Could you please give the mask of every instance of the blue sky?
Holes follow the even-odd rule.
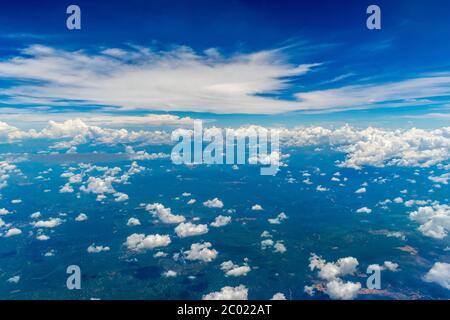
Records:
[[[237,118],[243,121],[298,123],[314,121],[360,122],[373,123],[394,122],[396,126],[419,122],[423,125],[446,124],[450,118],[450,41],[449,1],[426,1],[152,1],[41,1],[38,7],[33,1],[19,1],[2,4],[0,15],[0,102],[4,114],[23,113],[24,109],[48,114],[92,111],[116,114],[141,114],[160,112],[218,118],[232,122]],[[79,4],[82,12],[82,30],[70,31],[65,28],[66,8],[70,4]],[[382,13],[382,29],[371,31],[366,28],[366,7],[371,4],[380,5]]]

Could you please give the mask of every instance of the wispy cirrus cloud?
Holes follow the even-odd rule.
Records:
[[[127,50],[115,48],[108,49],[95,53],[88,53],[84,51],[67,51],[39,45],[34,45],[23,50],[20,55],[0,63],[0,78],[24,81],[3,90],[4,102],[11,104],[58,105],[64,106],[70,104],[115,106],[126,109],[141,109],[171,111],[193,111],[223,113],[275,113],[297,109],[295,102],[258,95],[278,92],[288,87],[290,77],[303,75],[319,64],[310,64],[294,65],[287,63],[282,50],[261,51],[248,54],[236,54],[226,58],[214,49],[209,49],[202,53],[198,53],[187,47],[178,47],[170,51],[155,51],[142,47],[132,47]]]
[[[95,105],[113,107],[125,110],[144,110],[206,112],[222,114],[244,113],[253,114],[272,114],[299,110],[318,111],[322,112],[340,110],[375,108],[390,106],[396,107],[418,105],[427,99],[438,98],[450,101],[450,75],[446,73],[431,74],[392,82],[377,82],[361,85],[348,85],[330,89],[308,90],[308,85],[298,89],[293,80],[310,72],[322,64],[316,63],[296,65],[289,63],[288,53],[281,49],[277,49],[247,53],[237,53],[226,57],[214,48],[199,53],[188,47],[176,47],[168,51],[156,51],[142,46],[130,46],[126,48],[110,48],[95,52],[62,50],[40,45],[33,45],[22,50],[19,55],[0,62],[0,79],[4,79],[1,101],[9,106],[26,105],[62,107]],[[354,76],[352,72],[337,77],[325,83],[336,85],[339,80]]]

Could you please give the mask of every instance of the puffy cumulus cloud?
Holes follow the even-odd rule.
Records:
[[[216,250],[211,248],[212,244],[209,242],[205,242],[203,243],[195,243],[191,245],[190,250],[188,250],[183,253],[186,259],[194,261],[197,260],[205,262],[210,262],[216,258],[218,253]]]
[[[139,219],[135,218],[131,217],[133,218],[129,218],[127,222],[127,226],[137,226],[142,224],[140,222]]]
[[[164,247],[168,246],[171,242],[169,235],[158,235],[160,234],[151,235],[139,234],[135,233],[127,237],[125,245],[130,250],[139,252],[159,247]]]
[[[417,129],[383,129],[370,127],[365,129],[358,129],[347,125],[342,127],[334,129],[319,127],[302,127],[290,129],[282,128],[270,128],[280,136],[281,147],[295,147],[329,145],[335,150],[346,154],[346,158],[337,164],[338,166],[359,169],[365,166],[383,167],[388,166],[419,167],[430,167],[434,165],[442,164],[450,159],[450,127],[431,130]],[[59,122],[50,121],[48,126],[40,131],[33,130],[23,131],[3,123],[0,127],[0,137],[6,137],[10,141],[29,138],[65,139],[71,140],[57,142],[53,148],[66,149],[81,144],[91,143],[96,144],[107,144],[111,145],[139,143],[141,145],[161,145],[172,144],[169,132],[161,131],[129,131],[125,129],[104,128],[87,124],[78,118]],[[261,127],[252,125],[229,130],[236,137],[248,135],[256,130],[268,130]],[[150,154],[132,149],[127,149],[131,152],[130,156],[135,156],[142,159],[161,158],[166,156],[162,154]],[[438,183],[447,181],[445,174],[438,176],[432,176]],[[275,159],[268,161],[257,159],[259,163],[274,163]],[[204,134],[213,129],[217,132],[218,128],[204,128]],[[282,165],[281,158],[288,155],[279,155],[278,163]],[[2,127],[8,134],[1,134]],[[310,183],[310,179],[306,179],[305,183]],[[2,165],[0,162],[0,173]]]
[[[372,211],[372,209],[365,207],[363,207],[356,210],[357,213],[365,213],[370,214]]]
[[[90,253],[98,253],[103,252],[110,251],[110,247],[106,246],[102,246],[100,245],[96,246],[95,244],[91,244],[87,249],[87,252]]]
[[[326,284],[326,292],[330,297],[332,299],[347,300],[351,300],[355,298],[361,288],[361,284],[358,282],[356,283],[348,281],[349,282],[345,282],[340,279],[336,279],[331,281]]]
[[[148,152],[142,150],[140,151],[135,151],[132,146],[127,146],[125,150],[130,159],[135,160],[152,160],[169,158],[170,156],[169,154],[163,153],[162,152],[158,153],[146,153]]]
[[[42,241],[46,241],[50,239],[50,237],[46,235],[40,234],[42,235],[38,235],[36,238],[37,240]]]
[[[276,295],[275,293],[271,299],[272,300],[287,300],[285,295],[282,293],[276,293]]]
[[[323,185],[319,185],[316,187],[316,191],[320,192],[324,192],[329,191],[329,189],[325,187],[321,186]]]
[[[37,212],[33,212],[30,216],[30,218],[35,219],[39,219],[42,215],[40,211],[35,211]]]
[[[450,180],[450,173],[445,173],[439,176],[430,176],[429,179],[435,183],[437,183],[447,185],[449,180]]]
[[[359,264],[358,260],[353,257],[347,257],[338,259],[336,262],[328,262],[319,256],[315,254],[311,254],[309,261],[309,266],[311,271],[318,270],[318,276],[322,279],[326,280],[330,280],[335,279],[339,277],[349,275],[353,275],[356,271]]]
[[[395,272],[399,271],[398,267],[400,266],[396,263],[390,261],[386,261],[382,264],[384,265],[372,264],[367,267],[372,270],[377,270],[381,271],[386,270],[393,272]]]
[[[274,243],[275,242],[271,239],[266,239],[261,241],[261,249],[265,250],[266,249],[272,247],[273,247]]]
[[[388,270],[394,272],[400,271],[398,269],[399,265],[396,263],[389,261],[385,261],[384,263],[384,267]]]
[[[22,173],[17,167],[17,166],[8,162],[4,161],[0,161],[0,190],[6,188],[8,185],[8,181],[12,174],[13,175],[21,175]],[[0,141],[1,143],[2,132],[1,134],[2,128],[2,122],[0,122]]]
[[[285,253],[287,250],[286,246],[284,245],[283,241],[278,241],[273,245],[274,248],[274,252],[279,253]]]
[[[128,200],[129,198],[127,194],[115,190],[115,184],[128,184],[130,177],[141,172],[144,168],[140,166],[134,161],[129,166],[125,166],[125,168],[117,167],[98,166],[87,163],[82,163],[78,164],[78,167],[71,167],[60,176],[69,180],[60,190],[61,193],[74,192],[73,184],[81,184],[79,190],[85,193],[97,194],[97,201],[102,201],[107,198],[106,194],[112,194],[116,202],[123,202]]]
[[[203,300],[248,300],[248,290],[244,285],[240,285],[236,287],[233,287],[227,286],[220,289],[220,291],[207,294],[202,297]]]
[[[324,144],[333,146],[338,151],[347,154],[346,160],[337,164],[341,167],[360,169],[364,166],[382,167],[387,166],[422,167],[429,167],[450,159],[450,127],[431,130],[426,130],[413,128],[405,130],[399,129],[394,130],[388,129],[380,129],[371,127],[360,130],[347,125],[336,129],[328,129],[321,127],[308,127],[292,129],[279,129],[280,139],[285,146],[311,146]]]
[[[73,193],[74,191],[73,187],[68,183],[67,183],[59,189],[59,193]]]
[[[215,221],[210,224],[213,227],[217,227],[215,228],[222,227],[228,225],[231,221],[231,216],[224,216],[220,215],[215,218]]]
[[[5,208],[0,208],[0,215],[7,215],[11,213],[10,211]]]
[[[69,149],[76,146],[90,143],[95,145],[102,144],[109,145],[138,143],[141,145],[162,145],[171,144],[170,133],[165,131],[158,130],[152,131],[146,131],[142,130],[136,131],[130,131],[126,129],[104,128],[97,126],[88,124],[79,118],[74,119],[68,119],[62,122],[48,121],[48,125],[40,131],[33,129],[26,131],[10,126],[3,122],[0,122],[0,141],[10,142],[31,139],[49,139],[58,141],[51,147],[54,149]],[[8,126],[8,134],[1,133]],[[48,119],[48,113],[44,116]],[[36,116],[32,115],[33,119]]]
[[[115,201],[118,202],[124,202],[128,200],[129,198],[130,197],[126,194],[121,192],[116,192],[118,193],[114,193],[113,196],[115,197]]]
[[[48,220],[40,220],[36,222],[33,222],[32,225],[36,228],[54,228],[60,225],[63,221],[62,219],[58,218],[51,218]]]
[[[238,277],[239,276],[246,276],[249,271],[250,273],[251,269],[247,264],[245,264],[241,266],[234,264],[231,260],[223,262],[220,266],[222,271],[223,270],[224,271],[226,276]]]
[[[200,235],[205,234],[209,231],[207,225],[205,224],[199,224],[197,225],[190,222],[186,222],[188,223],[180,223],[175,229],[176,234],[181,238]]]
[[[263,210],[263,207],[261,205],[257,204],[256,204],[252,206],[251,209],[251,210],[255,211],[259,211]]]
[[[171,208],[167,208],[163,205],[159,203],[152,203],[154,204],[150,204],[146,205],[145,209],[149,212],[153,214],[155,216],[162,222],[166,224],[176,224],[181,223],[185,221],[185,217],[181,215],[176,215],[172,213]]]
[[[427,273],[424,277],[424,280],[428,282],[433,282],[438,284],[444,288],[450,290],[450,264],[446,263],[438,262],[436,262],[433,266]]]
[[[16,228],[12,228],[10,229],[5,233],[4,237],[10,237],[22,234],[22,231],[20,229]]]
[[[248,162],[249,164],[253,164],[270,165],[279,167],[286,166],[286,165],[282,160],[289,157],[289,154],[284,154],[284,155],[277,151],[272,151],[271,153],[267,154],[261,154],[253,155],[249,157]]]
[[[363,188],[360,188],[354,192],[357,194],[365,193],[366,192],[366,188],[365,187],[361,187]]]
[[[146,47],[130,46],[119,49],[111,48],[96,52],[78,51],[68,51],[40,45],[33,45],[22,50],[19,55],[0,62],[0,78],[21,80],[19,85],[3,90],[3,95],[7,97],[10,104],[29,104],[63,106],[76,104],[115,106],[126,109],[138,109],[172,111],[190,111],[224,113],[277,113],[306,108],[303,103],[286,99],[278,99],[260,94],[278,92],[289,87],[288,77],[304,75],[319,64],[290,65],[287,61],[287,57],[283,49],[268,50],[249,53],[238,53],[225,57],[215,48],[199,53],[185,46],[175,47],[168,51],[154,50]],[[111,52],[122,52],[119,56]]]
[[[203,202],[203,205],[209,208],[223,208],[224,205],[222,201],[216,197],[216,198]]]
[[[172,270],[168,270],[168,271],[162,273],[162,276],[166,278],[172,277],[176,277],[177,276],[177,272],[176,272]]]
[[[419,207],[416,211],[410,213],[409,217],[412,220],[420,223],[419,230],[423,235],[437,239],[442,239],[446,237],[448,232],[450,229],[450,206],[446,205],[442,205],[438,203],[436,203],[430,206]]]
[[[281,222],[282,221],[287,219],[288,218],[286,214],[283,212],[282,212],[275,218],[268,219],[268,222],[271,224],[280,224]]]
[[[325,286],[325,292],[329,295],[331,299],[349,300],[355,298],[361,288],[361,284],[358,282],[346,282],[341,279],[342,276],[353,275],[356,273],[359,263],[357,259],[353,257],[347,257],[338,259],[336,262],[328,262],[315,254],[311,254],[309,266],[311,271],[318,270],[318,277],[326,281]],[[310,295],[314,295],[314,288],[310,286],[305,286],[305,292]]]
[[[114,193],[116,192],[112,185],[115,179],[114,177],[107,177],[103,178],[97,177],[92,177],[92,176],[88,178],[86,187],[85,185],[84,185],[80,187],[80,190],[87,193],[99,194],[110,193]]]
[[[88,217],[86,214],[82,213],[80,213],[75,219],[75,221],[82,222],[80,221],[85,221],[89,218]]]

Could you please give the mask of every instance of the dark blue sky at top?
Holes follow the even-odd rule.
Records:
[[[354,63],[362,60],[367,68],[375,65],[379,72],[388,67],[418,72],[449,67],[450,37],[450,1],[398,1],[350,1],[194,1],[139,1],[135,0],[121,1],[47,1],[30,1],[18,0],[3,2],[0,12],[1,52],[3,56],[27,44],[38,43],[77,49],[102,46],[109,47],[129,42],[144,45],[186,45],[198,50],[216,47],[226,52],[259,50],[281,46],[295,42],[308,42],[309,46],[302,52],[292,55],[298,59],[310,60],[308,55],[313,54],[316,60],[339,61],[339,65],[345,65],[345,59]],[[382,8],[382,31],[368,31],[365,25],[367,5],[377,3]],[[66,29],[65,24],[66,15],[65,10],[69,4],[78,4],[82,11],[82,30],[73,32]]]
[[[146,1],[130,0],[124,1],[102,0],[52,1],[48,0],[34,1],[2,1],[0,13],[0,60],[16,55],[18,50],[35,43],[74,50],[83,49],[88,51],[130,43],[146,46],[165,48],[175,45],[186,45],[198,51],[214,47],[226,54],[236,52],[251,52],[291,45],[289,56],[293,63],[326,62],[328,72],[303,76],[302,81],[308,82],[308,90],[333,88],[333,83],[322,83],[346,73],[356,74],[361,81],[366,77],[381,82],[396,81],[431,72],[448,72],[450,68],[450,1],[442,0],[423,1],[415,0],[366,1],[362,0],[328,1],[324,0],[312,1],[169,1]],[[71,4],[80,5],[82,12],[82,31],[69,31],[66,27],[66,7]],[[366,7],[371,4],[380,5],[382,12],[382,30],[371,31],[366,28]],[[355,79],[350,77],[340,84],[351,84]]]

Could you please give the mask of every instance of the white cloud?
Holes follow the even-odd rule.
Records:
[[[65,184],[65,185],[60,188],[59,193],[73,193],[74,191],[73,187],[68,183]]]
[[[43,235],[38,235],[36,238],[37,240],[42,241],[46,241],[50,239],[50,237],[46,235],[45,235],[41,234]]]
[[[404,202],[403,198],[400,197],[396,197],[393,201],[398,204],[400,204]]]
[[[424,280],[428,282],[434,282],[447,289],[450,290],[450,264],[446,263],[438,262],[437,261],[424,277]]]
[[[14,276],[10,278],[6,281],[10,283],[14,283],[16,284],[20,281],[21,277],[19,276]]]
[[[275,293],[271,299],[272,300],[287,300],[284,294],[282,293],[276,293],[276,295]]]
[[[151,249],[159,247],[167,247],[171,242],[171,238],[167,235],[161,235],[157,234],[153,235],[137,234],[135,233],[127,237],[125,244],[129,250],[136,251],[144,251],[148,249]]]
[[[215,249],[210,249],[212,245],[211,243],[207,242],[203,243],[195,243],[191,245],[190,250],[185,251],[184,254],[186,259],[189,260],[199,260],[205,262],[210,262],[216,258],[218,253]]]
[[[202,299],[205,300],[248,300],[248,290],[244,285],[240,285],[236,287],[233,287],[228,286],[221,288],[221,290],[217,292],[214,292],[204,295]]]
[[[190,111],[224,113],[276,113],[305,108],[304,103],[260,95],[262,93],[274,93],[289,87],[288,77],[303,75],[319,64],[292,65],[286,62],[286,57],[282,49],[269,50],[250,53],[237,53],[228,57],[197,53],[187,47],[177,47],[170,51],[154,51],[150,48],[133,46],[126,49],[120,49],[124,54],[120,56],[108,54],[118,49],[111,48],[95,53],[89,53],[85,51],[67,51],[39,45],[33,45],[23,50],[20,55],[0,62],[0,78],[23,80],[22,84],[3,90],[3,95],[7,96],[10,104],[29,104],[65,106],[69,104],[117,106],[121,108],[172,111]]]
[[[106,246],[96,246],[95,244],[91,244],[87,249],[87,252],[90,253],[98,253],[103,252],[110,251],[110,247]]]
[[[159,218],[160,221],[167,224],[177,224],[185,221],[185,217],[181,215],[176,215],[172,213],[171,208],[167,208],[163,205],[159,203],[152,203],[154,204],[149,204],[146,206],[146,210],[150,212]]]
[[[224,216],[220,215],[215,218],[215,221],[210,224],[213,227],[221,227],[227,225],[231,222],[231,216]]]
[[[0,208],[0,215],[6,215],[11,213],[10,211],[4,208]]]
[[[304,127],[289,129],[282,128],[274,129],[279,132],[282,146],[290,147],[299,146],[329,145],[335,150],[346,154],[346,159],[336,164],[341,167],[360,169],[364,166],[373,166],[377,167],[392,166],[415,167],[430,167],[450,159],[450,127],[431,130],[417,129],[380,129],[371,127],[361,130],[346,125],[335,129],[329,129],[321,127]],[[163,131],[129,131],[125,129],[108,129],[89,125],[78,119],[58,123],[51,120],[47,127],[39,131],[32,130],[22,131],[5,123],[0,122],[0,136],[8,141],[12,141],[30,138],[41,138],[56,139],[69,138],[73,139],[63,148],[69,148],[70,146],[92,142],[98,144],[138,143],[145,144],[170,144],[170,133]],[[248,130],[255,130],[256,126],[249,126],[233,129],[236,134],[246,134]],[[18,169],[7,163],[0,162],[0,173],[6,169],[14,171]],[[437,175],[441,182],[445,181],[445,172],[443,177]],[[0,180],[0,186],[8,182]],[[311,183],[309,177],[304,183]]]
[[[261,247],[263,250],[273,246],[274,245],[274,241],[271,239],[266,239],[261,241]]]
[[[84,185],[80,187],[80,190],[85,192],[88,193],[100,194],[109,193],[115,193],[115,191],[113,187],[112,188],[112,183],[115,179],[112,177],[107,177],[103,178],[97,177],[92,177],[92,176],[88,178],[87,182],[87,186]]]
[[[169,270],[167,271],[162,274],[164,278],[165,277],[167,278],[171,277],[175,277],[177,276],[177,272],[176,272],[172,270]]]
[[[348,300],[352,300],[357,296],[358,292],[361,288],[361,284],[358,282],[356,283],[348,281],[349,282],[344,282],[340,279],[336,279],[331,281],[326,284],[326,293],[329,295],[331,299]]]
[[[366,192],[366,188],[363,187],[355,191],[356,194],[365,193]]]
[[[129,220],[127,222],[127,226],[137,226],[142,224],[140,222],[139,219],[135,218],[131,217],[133,218],[129,218]]]
[[[156,252],[153,256],[154,258],[165,257],[167,256],[167,253],[160,251]]]
[[[41,212],[35,212],[33,213],[29,216],[33,219],[37,219],[41,217]]]
[[[161,153],[148,153],[145,151],[134,151],[133,147],[129,146],[126,147],[126,152],[131,160],[152,160],[168,158],[170,157],[170,155],[165,153],[159,152]]]
[[[62,219],[58,218],[51,218],[48,220],[40,220],[36,222],[33,222],[32,225],[36,228],[54,228],[58,226],[63,222]]]
[[[209,208],[223,208],[224,204],[223,203],[220,199],[216,198],[214,198],[214,199],[203,202],[203,205]]]
[[[129,196],[127,194],[119,192],[118,192],[113,195],[115,197],[115,201],[118,202],[123,202],[128,200],[129,198]]]
[[[385,261],[384,263],[384,267],[390,271],[395,272],[399,271],[398,270],[399,265],[396,263],[389,261]]]
[[[252,206],[251,210],[255,211],[259,211],[263,210],[262,206],[258,204],[256,204]]]
[[[75,219],[75,221],[82,222],[80,221],[84,221],[88,219],[88,216],[86,214],[82,213],[80,213]]]
[[[312,272],[316,269],[319,269],[318,276],[325,280],[332,280],[338,277],[347,275],[351,275],[355,273],[359,264],[357,259],[353,257],[347,257],[338,259],[336,262],[328,262],[320,257],[314,254],[312,254],[309,260],[310,262],[309,266]]]
[[[363,207],[356,210],[357,213],[365,213],[369,214],[373,211],[371,209],[366,207]]]
[[[316,188],[316,191],[320,192],[324,192],[329,191],[329,189],[320,185],[319,184]]]
[[[449,180],[450,180],[450,173],[446,173],[439,176],[430,176],[429,179],[435,183],[437,183],[447,185]]]
[[[250,273],[251,269],[247,264],[245,264],[241,266],[234,264],[231,260],[223,262],[220,266],[221,266],[221,270],[223,270],[224,271],[226,276],[238,277],[239,276],[246,276],[249,271]]]
[[[278,253],[285,253],[287,250],[283,242],[281,241],[277,241],[274,245],[274,249],[275,249],[274,251]]]
[[[286,214],[283,212],[281,212],[277,217],[272,219],[268,219],[268,222],[271,224],[280,224],[281,222],[282,221],[287,219],[288,218]]]
[[[2,91],[11,104],[31,104],[64,106],[68,104],[105,105],[133,109],[191,111],[225,113],[275,113],[296,110],[324,110],[374,108],[388,102],[396,107],[423,104],[425,99],[432,97],[439,98],[450,96],[450,77],[446,74],[425,75],[394,82],[344,86],[321,90],[295,92],[293,99],[273,98],[265,94],[282,92],[286,89],[293,90],[289,77],[304,75],[320,64],[293,65],[287,62],[288,58],[287,52],[282,49],[277,49],[246,53],[235,53],[225,57],[216,49],[210,49],[200,53],[186,46],[179,46],[167,51],[158,51],[139,46],[129,46],[125,48],[109,48],[91,52],[81,50],[69,51],[36,44],[24,49],[17,55],[0,62],[0,78],[11,79],[20,84]]]
[[[436,75],[434,76],[418,77],[390,83],[377,83],[365,85],[354,85],[331,89],[297,93],[296,98],[301,100],[300,106],[312,109],[338,109],[369,108],[380,107],[380,103],[388,102],[392,105],[394,101],[401,101],[396,105],[401,106],[417,105],[421,103],[420,99],[432,96],[437,97],[449,96],[450,92],[449,86],[450,82],[450,77],[447,75]]]
[[[23,232],[20,229],[16,228],[12,228],[8,230],[4,236],[5,237],[9,237],[19,235]]]
[[[450,229],[450,206],[446,205],[442,205],[438,203],[436,203],[430,206],[419,207],[415,212],[411,212],[409,216],[411,220],[415,221],[421,224],[419,230],[423,235],[437,239],[442,239],[446,237],[448,232]]]
[[[180,223],[175,229],[176,234],[181,238],[200,235],[205,234],[208,232],[208,226],[205,224],[199,224],[197,225],[190,222],[186,222],[188,223]]]

